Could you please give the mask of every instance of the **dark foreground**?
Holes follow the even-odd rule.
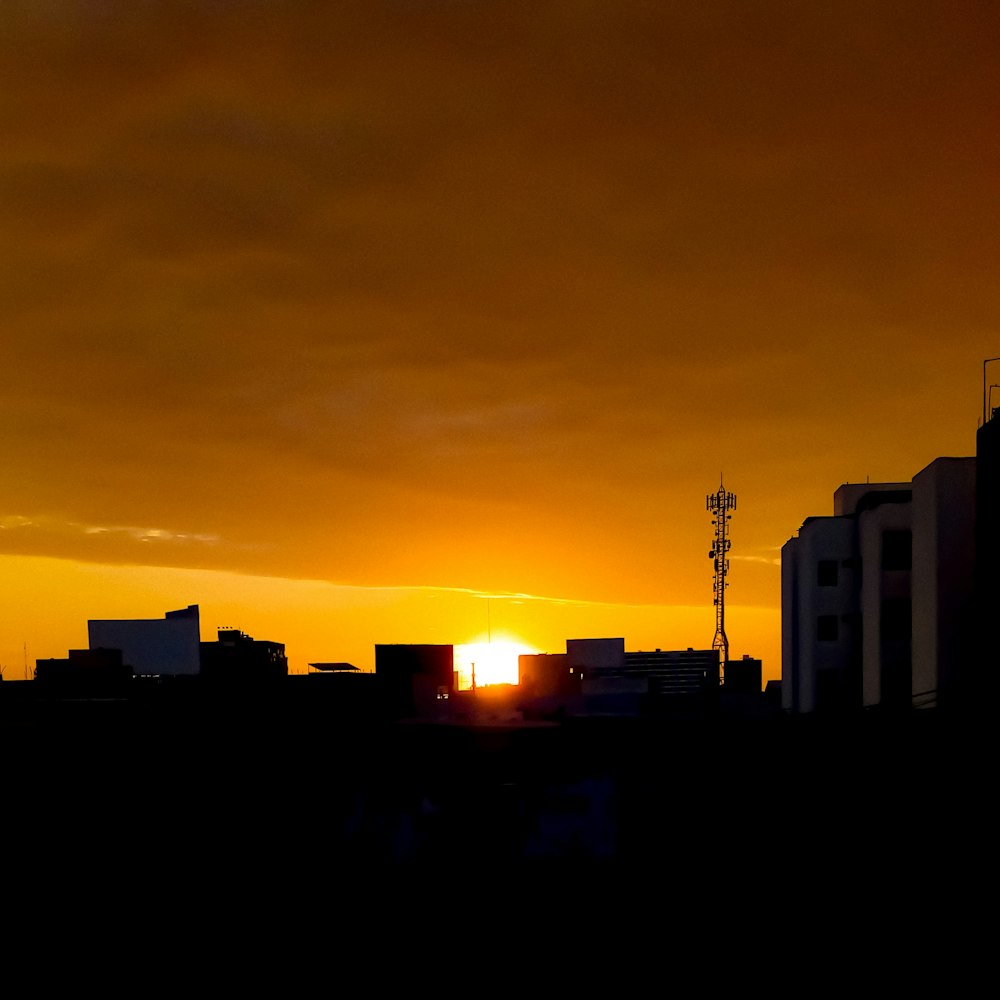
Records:
[[[936,948],[957,929],[970,948],[987,926],[974,915],[996,883],[995,758],[993,733],[983,722],[931,712],[832,719],[773,719],[765,722],[580,720],[559,725],[455,726],[380,721],[262,696],[170,704],[119,700],[38,703],[0,710],[6,882],[42,909],[107,903],[140,924],[236,919],[248,913],[315,931],[336,919],[361,920],[357,901],[420,926],[443,907],[443,936],[481,932],[465,924],[471,913],[503,913],[509,921],[552,921],[552,932],[643,933],[681,927],[711,952],[722,935],[774,948],[776,962],[793,936],[830,946],[826,961],[862,942],[884,951],[906,925],[908,946]]]

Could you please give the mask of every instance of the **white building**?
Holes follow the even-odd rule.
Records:
[[[132,668],[134,675],[196,675],[200,669],[200,622],[198,605],[191,605],[184,609],[168,611],[162,619],[92,620],[88,621],[89,649],[105,648],[122,650],[124,663]]]
[[[975,460],[971,458],[939,458],[918,474],[911,483],[845,484],[834,493],[834,516],[807,518],[798,534],[782,548],[782,696],[784,709],[798,713],[837,707],[935,704],[946,692],[964,653],[965,623],[972,607],[974,574]]]

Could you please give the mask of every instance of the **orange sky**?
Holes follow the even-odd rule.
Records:
[[[1,664],[86,644],[86,617],[152,616],[198,601],[207,639],[219,623],[286,643],[294,667],[313,659],[370,659],[376,641],[469,641],[485,629],[481,593],[530,595],[495,600],[516,637],[554,652],[569,635],[625,635],[628,648],[709,645],[713,631],[706,496],[720,480],[737,493],[729,631],[733,652],[764,655],[767,675],[778,675],[778,549],[808,514],[829,512],[831,491],[844,480],[905,480],[938,455],[973,453],[983,358],[1000,354],[996,265],[1000,243],[1000,10],[994,2],[472,2],[98,3],[6,0],[0,7],[0,306],[4,385],[0,400]]]

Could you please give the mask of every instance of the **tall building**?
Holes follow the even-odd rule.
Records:
[[[938,458],[907,483],[845,484],[834,493],[834,515],[808,518],[782,549],[782,699],[785,710],[796,712],[881,706],[935,705],[950,698],[966,654],[968,628],[973,610],[975,494],[975,460],[970,458]]]

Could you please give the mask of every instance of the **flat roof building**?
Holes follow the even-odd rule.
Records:
[[[201,675],[212,681],[238,684],[264,681],[287,677],[288,669],[284,643],[257,640],[237,629],[219,629],[217,641],[200,643]]]

